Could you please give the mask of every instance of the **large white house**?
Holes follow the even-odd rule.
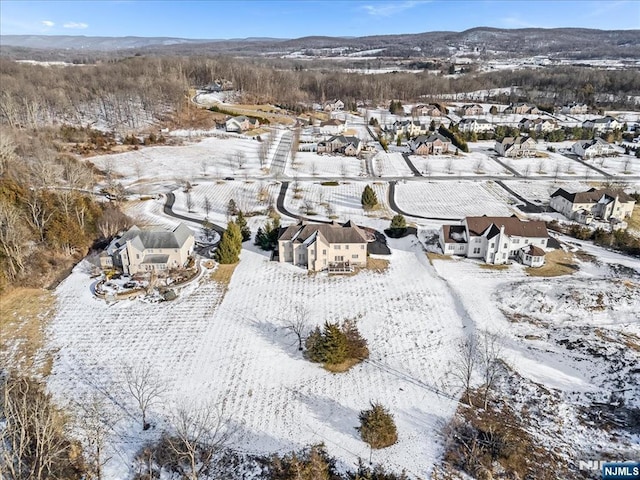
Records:
[[[237,116],[228,119],[225,124],[227,132],[243,132],[249,130],[258,128],[260,124],[259,120],[250,118],[245,116]]]
[[[610,116],[605,116],[605,117],[593,119],[584,121],[582,127],[586,129],[591,129],[599,133],[618,129],[622,129],[623,124],[615,118]]]
[[[534,119],[522,118],[517,127],[521,130],[528,131],[534,131],[538,133],[542,133],[554,131],[558,128],[556,123],[548,119],[542,118],[538,118]]]
[[[486,132],[493,131],[495,128],[493,124],[484,119],[464,118],[458,124],[458,130],[464,133],[469,132],[482,133]]]
[[[362,148],[362,143],[358,137],[352,136],[336,135],[324,141],[319,142],[317,146],[317,153],[341,153],[347,156],[357,156],[360,152]]]
[[[591,158],[599,156],[603,156],[614,155],[618,153],[615,147],[602,139],[598,137],[591,140],[580,140],[573,144],[571,148],[572,152],[583,158]]]
[[[528,254],[530,263],[532,256],[538,257],[530,264],[537,266],[541,265],[539,251],[530,252],[531,245],[540,249],[547,247],[548,233],[544,221],[523,221],[514,216],[510,217],[465,217],[459,225],[442,225],[439,236],[439,243],[444,254],[451,255],[459,255],[471,258],[479,258],[490,264],[503,264],[513,258],[523,260]],[[521,248],[526,251],[520,252]]]
[[[278,247],[279,261],[301,266],[311,271],[319,271],[327,269],[331,271],[348,271],[354,266],[366,266],[367,256],[367,236],[361,228],[349,221],[343,224],[336,223],[326,224],[316,224],[301,222],[281,229],[278,238]]]
[[[162,271],[185,266],[194,248],[194,236],[191,230],[184,223],[180,223],[174,230],[170,231],[163,229],[141,229],[135,225],[120,236],[114,239],[100,257],[100,264],[103,269],[110,269],[117,268],[128,274],[135,274],[141,272]]]
[[[320,123],[319,128],[319,133],[326,135],[337,135],[343,133],[346,127],[345,122],[341,120],[337,119],[331,119]]]
[[[608,221],[612,219],[621,220],[631,216],[636,202],[633,198],[621,190],[605,189],[600,189],[592,188],[585,192],[570,193],[561,188],[551,194],[550,207],[568,218],[579,222],[589,224],[594,217],[598,217]]]
[[[530,137],[517,136],[519,137],[505,137],[501,140],[495,142],[494,150],[501,156],[515,158],[518,157],[531,157],[536,155],[536,142]]]

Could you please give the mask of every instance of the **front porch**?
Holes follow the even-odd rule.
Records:
[[[327,270],[329,274],[345,274],[354,272],[354,267],[347,260],[346,262],[335,262],[329,263]]]

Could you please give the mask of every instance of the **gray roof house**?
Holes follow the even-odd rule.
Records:
[[[195,241],[192,231],[183,223],[181,223],[171,231],[157,228],[151,229],[144,229],[134,226],[112,241],[100,257],[100,264],[103,269],[119,269],[128,274],[135,274],[141,272],[160,271],[184,267],[193,251]]]

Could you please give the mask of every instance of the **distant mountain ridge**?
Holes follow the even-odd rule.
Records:
[[[445,56],[467,52],[492,54],[531,55],[551,55],[578,58],[611,57],[640,58],[640,30],[601,30],[577,28],[565,28],[543,29],[536,28],[516,29],[504,29],[484,27],[477,27],[461,32],[439,31],[411,34],[379,35],[360,37],[344,37],[312,36],[293,39],[261,38],[229,39],[190,39],[171,37],[100,37],[78,36],[14,35],[0,35],[0,44],[5,54],[13,48],[23,52],[27,49],[88,52],[103,52],[134,51],[138,53],[189,55],[223,54],[246,55],[272,55],[322,49],[383,50],[374,56],[398,57]]]

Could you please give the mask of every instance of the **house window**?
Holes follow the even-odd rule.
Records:
[[[513,242],[514,244],[518,244],[520,243],[520,239],[518,238],[514,239],[513,238]]]
[[[508,248],[508,243],[504,243],[503,249],[504,247],[504,249]]]
[[[140,259],[140,255],[138,254],[136,254],[136,259]]]
[[[336,245],[334,246],[335,250],[339,250],[341,249],[341,245]]]
[[[473,250],[473,254],[479,254],[480,252],[480,248],[474,248]]]
[[[345,245],[345,249],[348,250],[349,250],[349,245]]]
[[[352,259],[357,259],[359,258],[358,254],[353,254],[352,257]]]
[[[365,245],[360,245],[360,249],[363,250],[365,249]]]
[[[503,259],[506,259],[506,253],[503,253],[502,256]]]
[[[492,242],[490,245],[491,248],[494,248],[495,244],[495,242]]]
[[[524,242],[526,244],[530,243],[529,242],[529,239],[525,239]]]
[[[336,262],[340,262],[344,261],[344,257],[342,256],[335,256],[335,260]]]
[[[327,250],[325,249],[323,249],[322,252],[323,255],[326,255],[327,254]]]

